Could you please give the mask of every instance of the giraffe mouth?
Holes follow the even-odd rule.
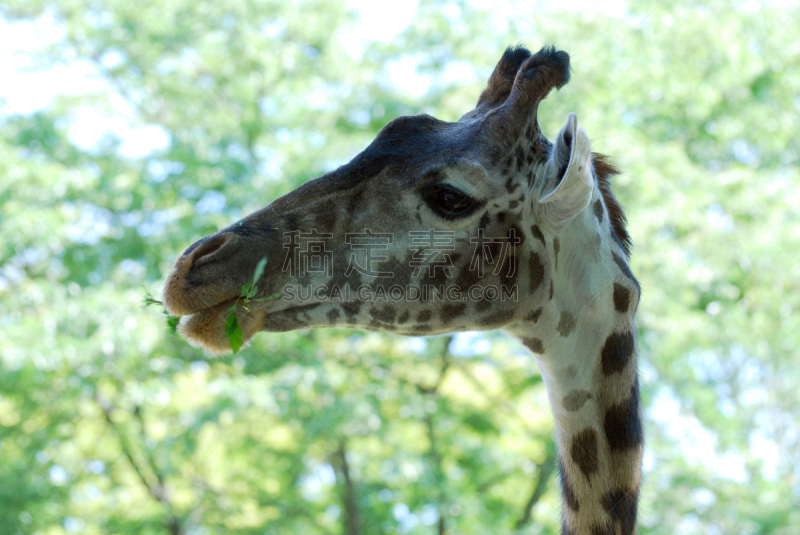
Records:
[[[235,307],[238,324],[241,329],[244,345],[261,329],[265,315],[282,306],[271,301],[257,302],[269,294],[268,276],[263,277],[264,287],[243,306],[241,295],[243,284],[252,279],[254,267],[250,259],[237,253],[249,244],[236,235],[226,231],[216,235],[200,240],[177,259],[166,281],[163,293],[163,303],[169,313],[180,318],[177,328],[179,334],[193,346],[202,349],[211,355],[223,355],[231,352],[231,345],[226,333],[226,321]]]
[[[232,298],[212,306],[181,316],[177,329],[180,335],[194,347],[201,349],[214,356],[220,356],[231,352],[230,342],[226,334],[226,321],[233,312],[231,308],[236,304],[238,298]],[[243,342],[245,344],[260,330],[266,311],[252,307],[247,311],[238,306],[236,310],[237,321],[241,329]]]

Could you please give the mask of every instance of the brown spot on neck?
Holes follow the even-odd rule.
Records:
[[[613,299],[616,310],[621,313],[627,312],[630,304],[630,290],[621,284],[614,283],[613,288]]]
[[[530,322],[536,323],[543,312],[543,307],[539,307],[539,308],[531,312],[527,315],[525,316],[525,320],[528,321],[532,321]]]
[[[612,333],[606,340],[601,352],[601,361],[603,374],[607,376],[616,373],[621,372],[629,362],[634,353],[635,347],[635,343],[633,333],[629,331],[624,333]]]
[[[560,242],[558,238],[554,237],[553,241],[554,255],[554,267],[557,271],[558,263],[558,257],[560,249]]]
[[[637,381],[631,389],[630,396],[618,404],[612,405],[606,412],[604,423],[604,431],[611,451],[626,451],[640,446],[643,442],[643,430],[639,405],[639,390]]]
[[[614,261],[618,266],[621,272],[635,284],[638,291],[639,287],[638,282],[632,273],[626,261],[618,255],[612,251],[612,257]]]
[[[590,392],[586,390],[581,389],[579,390],[573,390],[563,398],[562,405],[568,412],[575,412],[581,409],[584,405],[592,396]]]
[[[562,311],[560,316],[560,320],[558,325],[557,330],[562,337],[567,337],[571,333],[575,326],[576,322],[572,314],[566,311]]]
[[[618,535],[634,535],[636,528],[637,505],[638,499],[638,489],[627,489],[623,488],[606,493],[602,499],[602,505],[610,517],[613,525],[619,528]]]
[[[529,290],[531,294],[535,292],[543,282],[545,270],[545,267],[539,256],[536,252],[532,252],[529,258],[528,269],[529,267]]]
[[[597,434],[594,429],[588,428],[573,437],[570,449],[570,455],[572,459],[588,480],[590,475],[598,469],[598,455]]]
[[[602,223],[604,210],[602,202],[600,198],[598,198],[593,205],[593,212],[598,221],[598,223]]]
[[[561,477],[563,499],[566,505],[573,511],[578,512],[580,509],[580,504],[576,496],[568,475],[561,461],[559,459],[559,469]]]
[[[527,347],[533,352],[539,354],[544,354],[544,348],[542,340],[534,337],[526,338],[522,340],[523,344]]]
[[[543,245],[546,245],[545,237],[540,229],[537,225],[532,225],[531,230],[533,235],[536,239],[540,240]]]

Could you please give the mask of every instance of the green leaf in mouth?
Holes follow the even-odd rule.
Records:
[[[236,353],[241,347],[243,343],[243,336],[240,325],[239,326],[237,315],[235,311],[232,311],[227,317],[225,327],[225,332],[233,352]]]

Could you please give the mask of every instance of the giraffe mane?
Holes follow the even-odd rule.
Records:
[[[626,227],[627,219],[621,206],[614,196],[611,189],[611,177],[621,173],[610,160],[608,156],[598,153],[593,153],[594,168],[604,203],[608,211],[610,221],[613,232],[613,236],[617,239],[624,251],[627,257],[630,257],[630,250],[632,245],[632,241]]]

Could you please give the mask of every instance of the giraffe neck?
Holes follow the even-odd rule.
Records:
[[[555,295],[569,296],[565,300],[554,299],[537,314],[508,330],[536,354],[547,389],[554,416],[563,496],[563,518],[562,535],[633,535],[636,531],[636,520],[643,448],[643,435],[637,371],[634,316],[639,296],[638,285],[618,261],[614,260],[586,278],[602,277],[613,282],[591,292],[585,291],[570,295],[574,291],[563,278],[564,288],[559,288],[559,277],[555,277]],[[579,304],[567,307],[563,301]]]
[[[633,325],[630,321],[626,328],[609,334],[600,345],[595,338],[583,337],[553,345],[554,362],[566,362],[590,355],[594,356],[595,365],[582,370],[578,367],[547,365],[542,367],[555,419],[564,506],[562,535],[631,535],[635,532],[643,446],[643,433],[640,407]]]

